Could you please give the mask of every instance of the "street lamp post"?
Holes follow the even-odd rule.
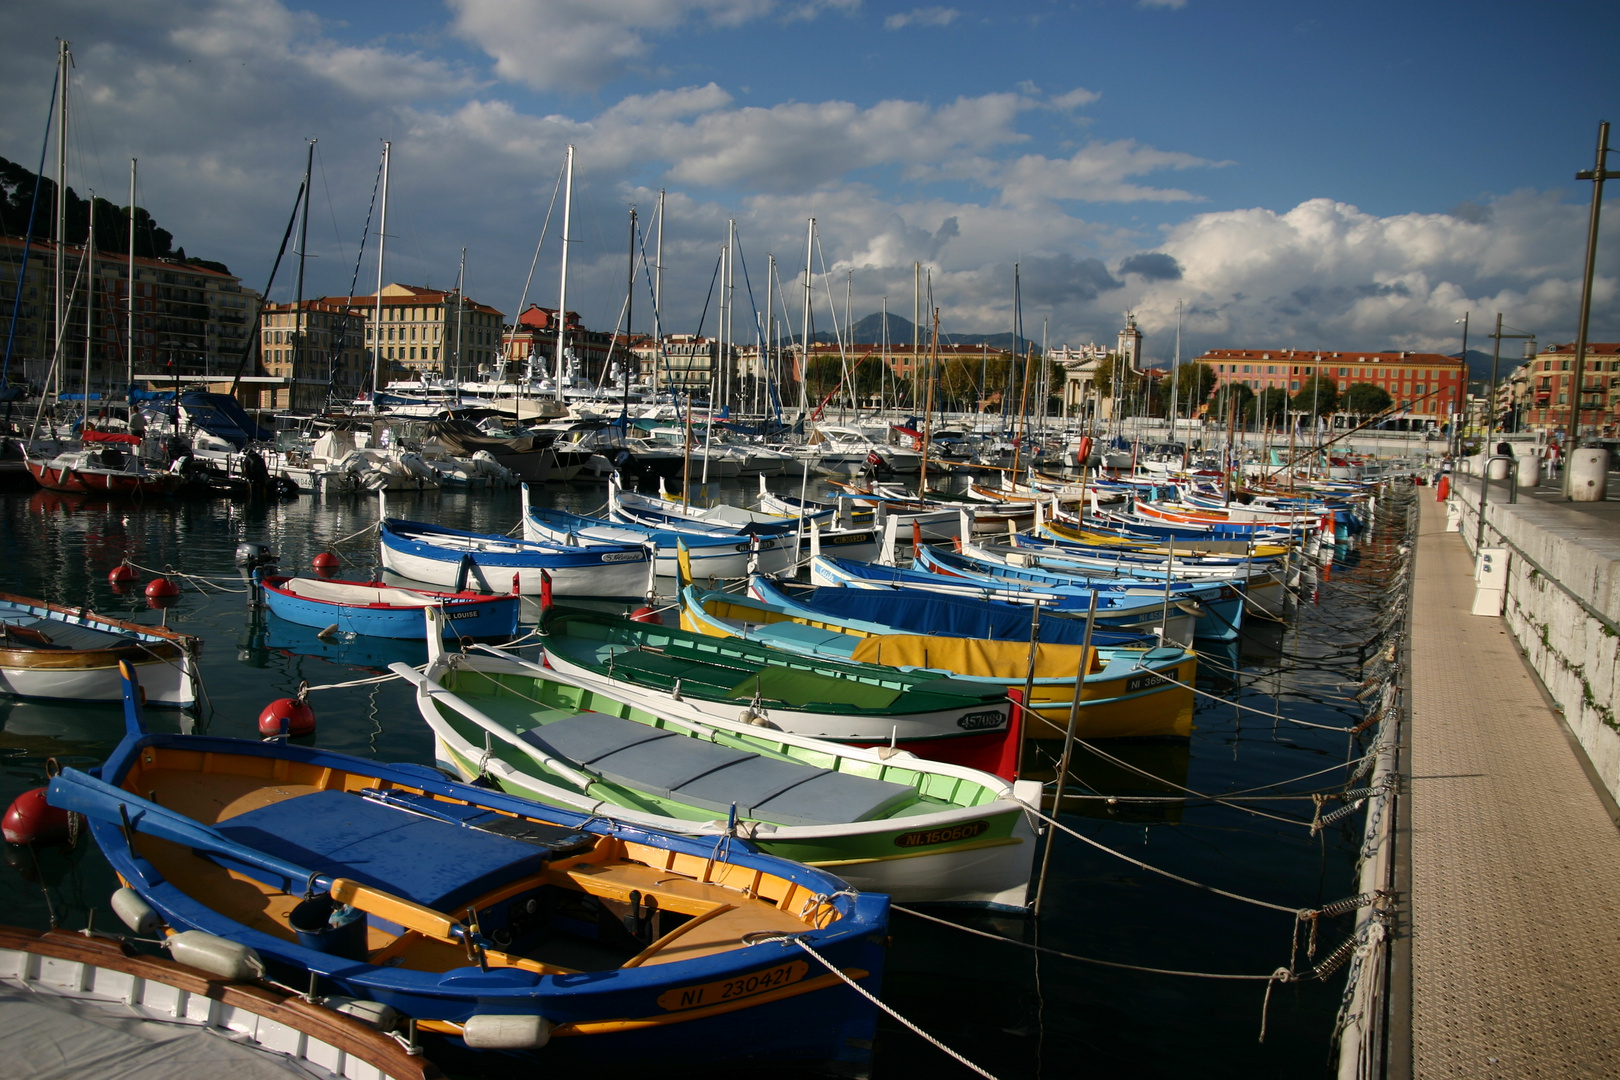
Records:
[[[1606,179],[1620,178],[1620,172],[1606,171],[1606,158],[1608,151],[1609,122],[1603,120],[1600,124],[1594,169],[1577,172],[1576,179],[1594,181],[1590,212],[1580,315],[1572,376],[1570,424],[1567,436],[1571,449],[1578,445],[1584,386],[1584,362],[1588,331],[1603,185]],[[1569,473],[1565,473],[1565,492],[1567,496]]]

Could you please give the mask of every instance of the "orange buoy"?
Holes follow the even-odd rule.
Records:
[[[316,719],[314,711],[307,703],[307,683],[300,687],[299,697],[277,699],[268,704],[258,717],[258,730],[263,738],[285,735],[296,737],[313,734],[316,728]]]
[[[658,625],[662,625],[663,621],[661,616],[657,609],[647,606],[637,607],[628,617],[634,621]]]
[[[311,566],[323,577],[334,573],[338,570],[340,561],[336,554],[329,552],[322,552],[314,556]]]
[[[0,821],[0,833],[9,844],[57,844],[70,842],[73,831],[70,812],[50,805],[46,799],[46,789],[42,787],[25,791],[13,801]]]
[[[125,560],[108,572],[108,582],[114,586],[125,585],[138,579],[138,572]]]
[[[1443,502],[1447,500],[1449,496],[1450,484],[1450,478],[1449,474],[1442,474],[1438,482],[1436,489],[1436,500]]]

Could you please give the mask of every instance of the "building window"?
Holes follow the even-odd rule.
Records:
[[[1268,365],[1267,367],[1266,374],[1270,375],[1276,373],[1276,365]]]
[[[1341,378],[1347,377],[1348,368],[1342,367],[1338,369],[1338,376]]]
[[[1244,365],[1242,370],[1244,374],[1251,374],[1251,365]]]
[[[436,361],[440,359],[440,352],[439,348],[435,347],[432,351],[432,359]]]
[[[1300,383],[1296,380],[1290,381],[1289,387],[1291,391],[1298,391],[1300,387]]]

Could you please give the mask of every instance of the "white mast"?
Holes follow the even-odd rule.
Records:
[[[136,231],[135,220],[137,159],[132,158],[130,173],[127,293],[126,370],[126,390],[133,382],[135,331],[135,243]]]
[[[454,378],[458,387],[462,378],[461,367],[463,336],[464,288],[466,250],[463,246],[461,253],[456,292],[455,356],[454,361]]]
[[[656,348],[653,355],[653,376],[652,380],[653,402],[656,406],[658,399],[658,390],[663,344],[661,329],[661,311],[662,247],[664,226],[665,192],[662,188],[658,196],[657,213],[657,233],[653,285],[653,295]]]
[[[86,245],[83,253],[84,257],[86,292],[86,308],[85,317],[86,343],[83,378],[83,424],[89,424],[89,398],[91,382],[91,368],[94,339],[94,310],[96,281],[94,257],[95,247],[94,191],[86,189],[89,200],[88,231]]]
[[[381,211],[379,227],[376,292],[373,323],[374,336],[373,351],[373,370],[371,408],[373,413],[377,412],[378,400],[381,389],[380,375],[384,329],[382,325],[383,305],[381,291],[384,281],[384,260],[386,237],[386,222],[388,199],[389,160],[391,144],[389,140],[383,140],[381,196]]]
[[[771,347],[773,336],[773,311],[771,287],[775,272],[774,254],[768,254],[766,285],[767,304],[764,319],[763,338],[759,352],[759,373],[764,379],[763,395],[759,399],[762,424],[766,413],[770,412],[770,388],[772,384]]]
[[[1179,391],[1179,368],[1181,361],[1182,303],[1178,298],[1177,309],[1177,330],[1175,352],[1172,371],[1172,378],[1169,441],[1173,444],[1176,440],[1176,430],[1179,407],[1178,395]]]
[[[722,358],[725,374],[725,404],[728,409],[732,402],[733,358],[735,347],[735,322],[734,318],[735,304],[735,219],[728,219],[728,240],[726,252],[726,313],[725,317],[726,335],[726,349]]]
[[[570,235],[571,203],[575,147],[570,143],[567,149],[559,301],[557,315],[554,384],[556,399],[560,402],[563,398],[562,382],[564,375],[564,360],[566,316],[567,276]]]
[[[65,294],[65,202],[67,190],[67,169],[68,76],[71,59],[68,41],[59,40],[58,74],[59,99],[56,209],[54,230],[55,236],[54,285],[55,305],[53,370],[56,376],[56,387],[59,394],[63,383],[60,366],[64,360],[63,339],[67,321],[68,299]]]
[[[808,378],[810,358],[810,328],[812,277],[812,263],[815,223],[815,218],[808,218],[803,312],[801,326],[801,422],[806,421],[809,415],[808,404]]]

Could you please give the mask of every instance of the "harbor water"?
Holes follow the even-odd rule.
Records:
[[[1279,968],[1309,969],[1351,932],[1350,916],[1320,920],[1313,961],[1290,913],[1243,903],[1160,875],[1061,833],[1055,844],[1041,919],[934,907],[924,912],[1008,941],[992,940],[896,911],[882,997],[895,1010],[996,1077],[1321,1077],[1334,1071],[1333,1033],[1345,976],[1271,985],[1261,1041],[1265,978]],[[1315,908],[1353,894],[1362,818],[1353,814],[1313,833],[1311,792],[1340,789],[1363,744],[1343,731],[1366,718],[1355,701],[1358,650],[1381,618],[1381,540],[1375,532],[1355,546],[1340,546],[1330,574],[1307,573],[1286,623],[1250,626],[1240,643],[1202,656],[1194,734],[1189,741],[1116,743],[1078,750],[1062,822],[1109,850],[1207,886],[1293,909]],[[363,639],[329,641],[254,609],[232,555],[243,541],[265,544],[287,572],[305,572],[320,550],[339,552],[345,577],[370,578],[377,564],[374,496],[264,504],[109,501],[38,492],[0,496],[0,591],[168,625],[204,639],[201,663],[207,702],[195,716],[152,709],[152,726],[257,739],[256,718],[271,699],[378,675],[391,661],[423,662],[422,645]],[[45,781],[47,760],[84,768],[98,764],[122,735],[120,710],[0,699],[0,806]],[[8,848],[0,889],[8,923],[79,929],[93,906],[104,926],[115,878],[88,840],[75,850]],[[433,762],[432,741],[404,684],[398,680],[312,691],[320,747],[390,761]],[[518,493],[391,494],[389,514],[475,531],[506,533],[518,526]],[[967,1070],[889,1017],[882,1017],[873,1070],[876,1078],[970,1076]],[[118,595],[107,582],[108,571],[126,558],[142,569],[142,583],[164,569],[183,573],[179,600],[166,609],[150,609],[139,587]],[[534,503],[589,513],[603,503],[603,487],[576,483],[536,491]],[[712,485],[717,501],[751,502],[753,482]],[[1237,804],[1198,799],[1187,793],[1245,792],[1269,797]],[[1134,970],[1132,966],[1263,978],[1224,980]],[[466,1075],[502,1075],[492,1062]],[[797,495],[799,480],[771,484]]]

